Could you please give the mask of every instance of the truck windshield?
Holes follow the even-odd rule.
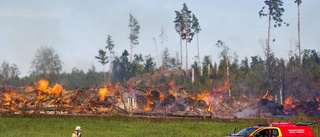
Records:
[[[247,136],[251,134],[251,133],[257,129],[258,128],[246,128],[238,132],[235,136]]]

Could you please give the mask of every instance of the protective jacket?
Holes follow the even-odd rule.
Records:
[[[76,131],[75,130],[72,134],[72,137],[81,137],[81,133]]]

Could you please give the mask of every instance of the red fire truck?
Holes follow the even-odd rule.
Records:
[[[315,137],[315,136],[310,126],[308,126],[314,123],[302,122],[300,122],[296,124],[294,124],[291,122],[268,122],[264,124],[259,124],[256,126],[248,127],[242,130],[237,133],[233,134],[231,134],[231,136],[244,137]]]

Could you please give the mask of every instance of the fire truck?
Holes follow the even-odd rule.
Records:
[[[231,134],[231,136],[229,137],[315,137],[315,136],[312,129],[309,125],[311,125],[315,123],[304,122],[300,122],[295,124],[291,122],[268,122],[263,124],[259,124],[256,126],[248,127],[236,133]]]

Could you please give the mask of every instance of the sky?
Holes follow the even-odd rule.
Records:
[[[52,47],[59,56],[62,63],[62,72],[71,72],[73,67],[86,72],[92,67],[92,65],[96,67],[97,71],[102,71],[102,65],[93,57],[98,55],[98,49],[105,49],[106,43],[107,35],[111,35],[115,45],[114,49],[116,56],[120,56],[125,49],[130,51],[130,42],[128,38],[129,32],[129,14],[132,14],[138,21],[141,27],[138,40],[139,44],[134,47],[133,54],[151,55],[156,61],[162,51],[167,47],[170,52],[170,56],[175,57],[177,52],[180,52],[179,36],[174,27],[175,10],[181,10],[183,3],[186,3],[189,9],[198,18],[202,30],[199,34],[200,55],[201,61],[205,55],[211,57],[213,62],[219,62],[221,49],[215,45],[219,39],[224,42],[230,49],[229,54],[234,58],[235,52],[241,62],[246,56],[251,62],[251,56],[260,56],[264,58],[263,48],[260,41],[267,39],[267,31],[268,21],[266,17],[260,18],[258,14],[264,4],[263,0],[160,0],[53,0],[0,0],[0,62],[6,61],[10,64],[16,64],[21,72],[20,77],[26,76],[30,74],[31,61],[35,59],[35,54],[41,46]],[[283,20],[291,25],[271,29],[271,38],[277,40],[271,43],[271,50],[274,51],[275,56],[287,60],[289,52],[296,50],[295,45],[298,36],[297,31],[297,5],[291,0],[284,0],[284,5],[285,11],[283,16]],[[319,0],[303,0],[301,6],[301,49],[313,49],[320,52],[320,15]],[[197,55],[196,38],[192,42],[188,44],[188,65],[195,61],[194,57]],[[167,36],[167,40],[161,46],[159,36],[162,28],[163,27]],[[185,44],[183,41],[183,60],[185,60]],[[155,37],[156,44],[153,39]]]

